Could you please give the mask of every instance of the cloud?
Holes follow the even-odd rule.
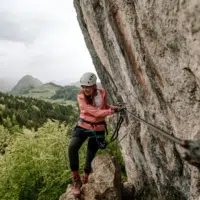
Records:
[[[73,23],[68,18],[75,17],[75,13],[70,10],[68,6],[73,6],[72,5],[63,1],[49,0],[51,1],[43,0],[3,0],[0,5],[0,27],[1,25],[0,39],[7,39],[13,41],[21,41],[28,42],[35,39],[35,38],[49,30],[53,30],[60,26],[63,30],[68,26],[73,26]],[[74,23],[75,18],[72,20]],[[65,11],[64,6],[66,9]]]
[[[23,75],[30,74],[44,81],[68,79],[72,81],[76,80],[86,71],[95,71],[89,53],[87,49],[80,29],[76,18],[76,14],[73,5],[73,1],[69,0],[7,0],[1,0],[0,9],[0,24],[1,28],[0,35],[0,76],[10,75],[8,76],[22,77]]]

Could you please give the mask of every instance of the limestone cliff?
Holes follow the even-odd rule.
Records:
[[[103,85],[107,90],[112,98],[113,102],[120,101],[124,102],[129,110],[149,122],[156,125],[181,139],[200,139],[200,66],[200,0],[194,0],[187,1],[182,0],[74,0],[74,4],[77,12],[77,17],[94,64]],[[119,139],[128,131],[128,135],[121,141],[121,149],[125,161],[128,181],[134,184],[137,198],[152,199],[198,199],[200,194],[200,174],[196,168],[184,162],[181,156],[183,150],[178,146],[162,137],[159,136],[145,125],[134,119],[131,115],[127,114],[127,119],[120,131]]]

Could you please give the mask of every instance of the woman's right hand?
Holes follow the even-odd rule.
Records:
[[[120,112],[126,109],[124,106],[119,107],[113,108],[113,112],[116,113]]]

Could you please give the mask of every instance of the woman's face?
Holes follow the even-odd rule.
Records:
[[[92,86],[83,86],[82,84],[81,88],[82,86],[83,91],[86,96],[92,96],[94,91],[94,87]]]

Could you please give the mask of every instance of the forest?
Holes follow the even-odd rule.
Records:
[[[2,93],[0,93],[0,123],[5,127],[11,130],[18,127],[22,128],[24,126],[27,128],[33,128],[36,130],[44,124],[47,120],[48,119],[57,120],[61,122],[66,122],[67,124],[71,123],[77,119],[77,109],[71,105],[65,106],[54,103],[54,104],[45,101],[30,97],[15,96]]]
[[[76,99],[76,97],[78,93],[80,90],[81,89],[75,86],[66,86],[64,87],[63,87],[56,91],[56,93],[50,98],[53,99],[59,99],[63,98],[65,100],[70,100],[75,101]]]

